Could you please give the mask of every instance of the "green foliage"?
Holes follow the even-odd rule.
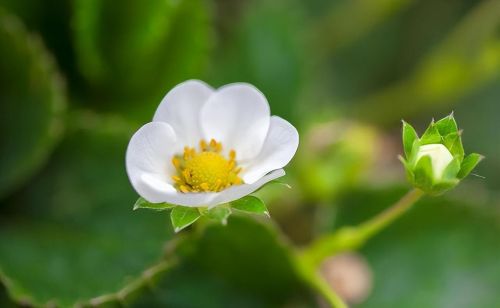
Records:
[[[500,247],[496,244],[500,227],[498,212],[488,204],[480,205],[441,197],[423,199],[408,213],[380,234],[375,237],[361,250],[374,272],[373,290],[370,297],[358,307],[437,307],[445,303],[454,307],[492,307],[498,304],[497,290],[493,286],[500,285],[500,265],[497,261],[500,253]],[[337,218],[337,225],[355,225],[379,212],[382,208],[398,199],[405,191],[401,189],[390,189],[384,191],[362,190],[353,192],[344,198],[341,204]]]
[[[0,283],[0,306],[2,307],[9,308],[13,308],[15,307],[14,303],[10,300],[4,287]]]
[[[30,303],[38,305],[52,303],[67,307],[79,302],[85,303],[92,298],[117,291],[127,283],[129,278],[138,275],[162,256],[162,246],[169,237],[167,216],[149,211],[133,211],[126,205],[136,196],[128,182],[121,158],[129,136],[122,133],[112,133],[97,129],[73,134],[61,145],[47,169],[34,179],[31,185],[8,201],[8,213],[2,214],[2,223],[0,227],[0,264],[2,280],[8,279],[8,294],[19,303]]]
[[[307,50],[301,47],[304,42],[303,31],[304,18],[300,10],[301,6],[300,1],[290,1],[278,0],[272,1],[259,0],[246,3],[221,2],[217,4],[230,12],[227,17],[229,24],[222,24],[221,34],[225,34],[224,40],[219,44],[214,56],[214,66],[209,72],[210,79],[215,81],[217,86],[236,81],[243,81],[252,83],[264,93],[271,105],[272,113],[290,120],[294,115],[294,108],[303,85],[304,64],[302,59],[306,58]]]
[[[329,247],[342,247],[356,235],[353,227],[400,198],[401,191],[352,189],[363,183],[373,166],[377,166],[371,179],[377,187],[387,185],[384,172],[395,174],[391,162],[394,152],[392,135],[345,117],[352,113],[393,128],[401,117],[434,115],[453,103],[467,129],[466,147],[480,150],[490,158],[484,166],[489,179],[478,185],[498,187],[499,150],[496,142],[500,67],[498,29],[500,10],[499,1],[411,1],[407,0],[263,1],[160,0],[115,2],[107,0],[46,1],[0,0],[0,22],[0,286],[0,307],[26,306],[251,307],[317,307],[317,298],[296,266],[296,251],[268,220],[234,213],[268,214],[268,205],[279,225],[301,246],[316,235],[335,240]],[[237,81],[251,82],[264,92],[274,113],[294,120],[301,132],[301,151],[287,171],[294,188],[289,194],[280,189],[270,198],[264,194],[267,205],[253,196],[211,208],[186,208],[165,203],[153,204],[139,197],[132,210],[130,205],[137,196],[126,177],[123,161],[127,141],[139,124],[127,121],[148,120],[165,92],[181,80],[203,77],[214,86]],[[470,203],[448,199],[424,199],[401,221],[378,235],[362,249],[375,275],[372,296],[358,307],[498,307],[499,267],[497,193],[483,190],[480,195],[463,185],[457,199],[471,199]],[[472,171],[483,157],[476,153],[464,155],[461,134],[452,115],[433,123],[420,139],[411,125],[403,121],[404,166],[411,182],[433,195],[453,188]],[[454,156],[439,181],[435,181],[430,157],[415,160],[420,145],[442,143]],[[334,215],[339,226],[350,225],[333,236],[319,234]],[[62,73],[68,83],[71,111],[66,115]],[[171,223],[179,231],[196,221],[197,226],[172,237]],[[62,143],[54,149],[64,128],[67,133]],[[311,117],[311,130],[303,129]],[[325,125],[313,125],[321,120],[329,120]],[[316,107],[327,103],[325,110]]]
[[[394,14],[402,11],[410,5],[414,1],[410,0],[380,0],[376,2],[368,0],[360,0],[356,1],[341,1],[336,5],[332,5],[324,13],[318,24],[313,29],[317,31],[314,35],[317,40],[316,44],[328,50],[344,47],[354,42],[368,33],[378,24],[383,22],[389,17]]]
[[[455,11],[465,13],[457,23],[455,19],[443,28],[448,30],[439,42],[435,44],[438,28],[430,26],[427,31],[431,38],[427,43],[421,57],[414,57],[415,65],[405,76],[398,76],[398,80],[374,92],[359,100],[359,107],[356,112],[373,121],[387,124],[400,118],[414,115],[423,110],[435,110],[453,104],[459,103],[460,99],[474,93],[491,82],[496,80],[500,72],[500,42],[497,36],[497,32],[500,21],[500,1],[482,1],[477,3],[464,1],[431,1],[437,5],[437,9],[446,10],[443,6],[455,6]],[[393,54],[384,64],[393,66],[395,57],[405,58],[404,54]],[[411,38],[412,44],[417,44],[411,32],[403,34]],[[435,20],[447,20],[440,14],[436,14]],[[394,38],[394,35],[401,35],[398,30],[390,36],[385,32],[386,37]],[[467,10],[457,8],[466,5],[473,7]],[[421,2],[422,8],[433,4]],[[447,11],[451,15],[456,13]],[[394,43],[393,39],[387,43]],[[471,100],[471,104],[478,103]]]
[[[23,23],[29,31],[42,39],[47,50],[49,50],[56,60],[61,72],[63,73],[69,89],[77,87],[76,69],[74,50],[71,40],[71,12],[73,1],[61,0],[48,0],[42,1],[20,0],[0,0],[0,7],[2,7],[12,14],[17,16]]]
[[[187,240],[178,249],[183,261],[179,267],[167,275],[134,305],[140,307],[253,307],[282,307],[286,303],[310,307],[314,305],[308,289],[297,274],[292,262],[293,250],[283,242],[276,229],[268,225],[257,221],[249,217],[233,216],[229,220],[228,225],[211,224],[192,242]]]
[[[7,193],[21,185],[43,165],[62,132],[62,114],[65,108],[65,98],[63,84],[55,66],[54,61],[38,38],[28,33],[18,19],[0,8],[0,133],[0,197],[4,197]]]
[[[108,105],[111,98],[130,111],[150,114],[166,91],[175,84],[199,74],[203,64],[206,60],[211,43],[210,10],[206,2],[202,0],[163,1],[159,0],[143,2],[131,1],[123,1],[118,4],[114,1],[86,0],[79,0],[75,3],[74,26],[74,38],[79,67],[88,82],[97,92],[106,95]]]

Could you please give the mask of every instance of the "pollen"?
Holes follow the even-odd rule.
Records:
[[[239,175],[241,171],[236,162],[236,151],[230,150],[226,158],[222,152],[223,148],[222,144],[213,139],[209,143],[204,140],[199,141],[199,150],[185,146],[183,154],[174,156],[171,161],[176,170],[176,174],[172,178],[178,191],[185,193],[194,192],[219,192],[233,185],[238,185],[243,183]]]

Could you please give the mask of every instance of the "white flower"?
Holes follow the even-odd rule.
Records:
[[[453,157],[449,150],[442,144],[429,144],[420,146],[416,158],[416,164],[424,156],[430,156],[433,172],[433,174],[436,179],[441,179],[444,171],[453,159]]]
[[[163,202],[190,207],[212,206],[236,200],[255,191],[266,183],[285,174],[283,167],[288,164],[297,150],[299,139],[297,130],[289,123],[280,117],[270,115],[269,105],[264,95],[252,85],[243,83],[230,84],[215,90],[203,82],[196,80],[190,80],[178,85],[166,94],[155,113],[153,121],[142,126],[132,137],[128,146],[126,157],[126,166],[128,175],[133,186],[140,196],[152,203],[159,203]]]

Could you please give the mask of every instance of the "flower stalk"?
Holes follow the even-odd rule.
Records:
[[[315,272],[310,272],[310,283],[323,297],[329,305],[335,308],[348,308],[347,304],[341,299],[339,295],[336,294],[328,284],[320,275]]]
[[[363,245],[367,241],[400,217],[412,207],[425,193],[421,190],[415,188],[410,191],[392,206],[369,220],[355,227],[351,226],[342,228],[336,232],[319,238],[315,241],[307,248],[300,253],[301,259],[311,268],[317,268],[325,258],[343,251],[347,251],[357,249]]]
[[[294,265],[297,272],[308,285],[321,295],[326,302],[332,307],[337,308],[347,308],[348,306],[344,302],[328,284],[315,268],[311,268],[311,266],[304,261],[304,260],[299,253],[294,259]]]

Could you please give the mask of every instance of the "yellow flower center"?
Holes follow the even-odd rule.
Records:
[[[236,166],[236,154],[234,150],[229,151],[229,159],[222,155],[222,144],[213,139],[208,143],[202,139],[200,142],[200,150],[198,151],[194,148],[185,147],[183,154],[174,156],[172,162],[176,169],[177,174],[172,177],[178,190],[184,193],[193,192],[218,192],[234,185],[242,184],[242,180],[238,175],[242,170]]]

